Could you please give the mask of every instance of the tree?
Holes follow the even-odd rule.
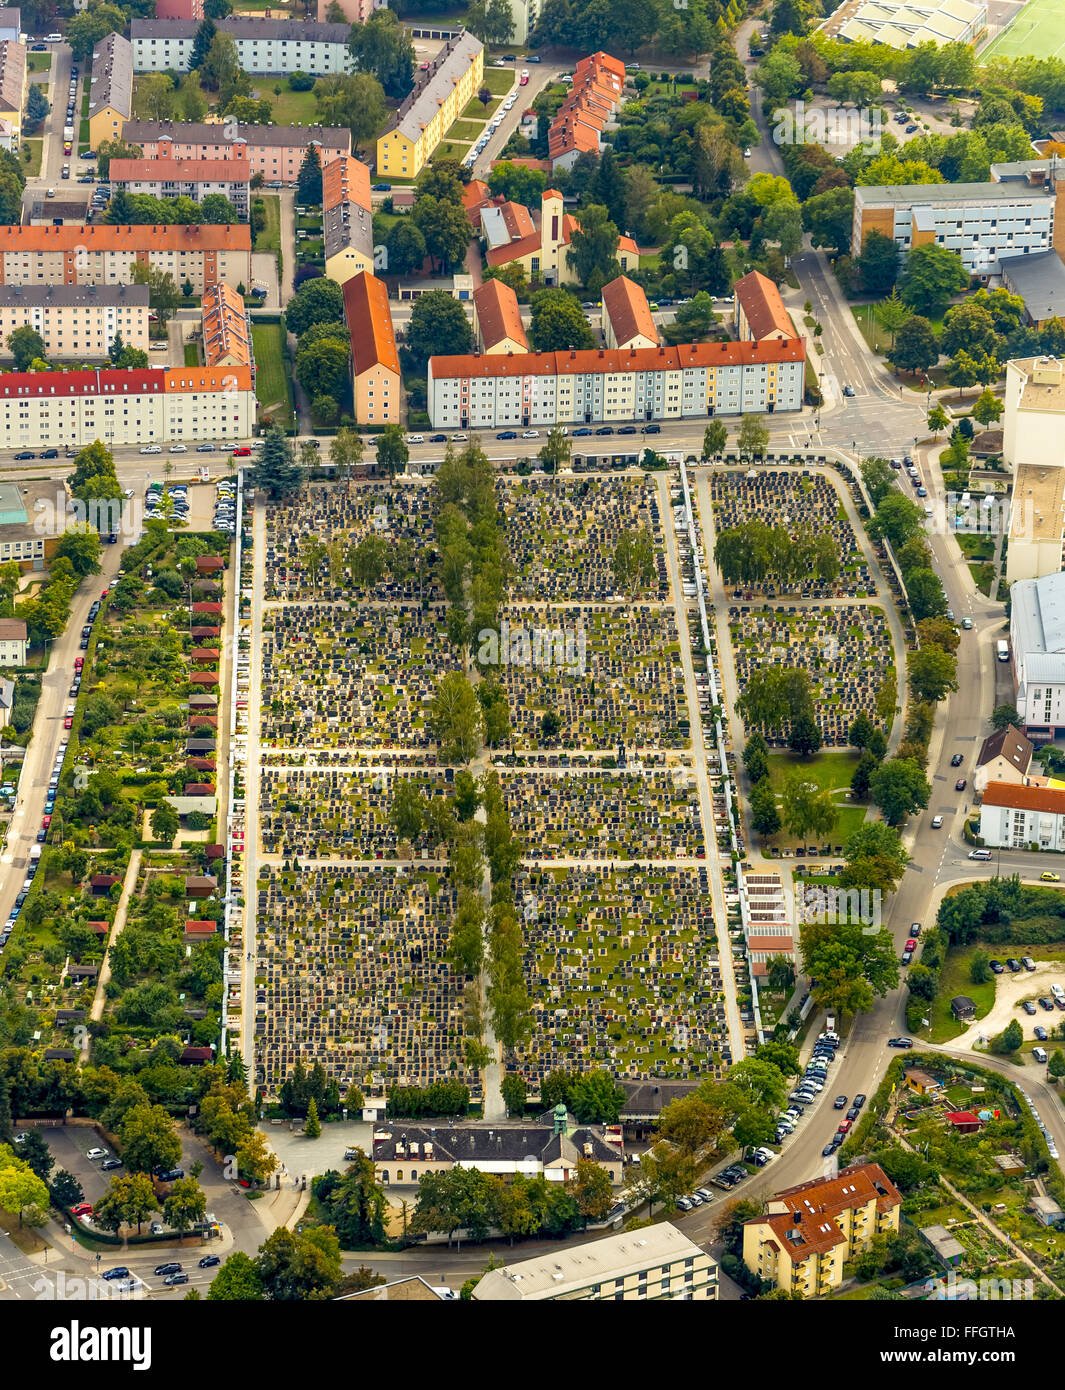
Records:
[[[940,354],[939,345],[931,324],[928,319],[919,314],[915,314],[902,324],[897,333],[892,355],[895,366],[899,369],[912,372],[926,371],[938,361]]]
[[[825,247],[840,254],[849,248],[853,224],[854,193],[850,188],[836,187],[809,197],[802,206],[802,219],[805,230],[810,233],[812,245],[816,247]]]
[[[969,279],[958,252],[932,242],[913,247],[908,253],[900,283],[900,293],[903,301],[917,313],[933,317],[942,315],[952,295],[965,288]]]
[[[765,777],[752,788],[750,796],[752,828],[758,833],[766,837],[775,835],[781,827],[781,819],[777,806],[776,797],[768,777]]]
[[[502,1081],[501,1088],[503,1099],[507,1109],[508,1116],[514,1116],[521,1117],[524,1113],[527,1089],[524,1079],[515,1072],[508,1072]]]
[[[158,1167],[168,1171],[180,1161],[181,1144],[169,1115],[162,1106],[140,1104],[131,1108],[123,1118],[119,1131],[124,1162],[131,1173],[149,1173]]]
[[[911,310],[898,296],[897,288],[893,287],[890,295],[881,301],[876,307],[876,316],[880,326],[891,334],[891,346],[894,347],[896,335],[898,331],[911,315]]]
[[[130,265],[131,283],[145,285],[149,288],[149,305],[156,314],[161,327],[165,325],[175,312],[179,303],[179,294],[174,277],[170,272],[160,271],[147,262],[136,262]]]
[[[82,64],[91,58],[94,47],[111,33],[124,33],[127,27],[127,17],[119,7],[109,3],[99,3],[72,17],[66,25],[66,41],[70,45],[74,60]]]
[[[282,1227],[273,1232],[260,1247],[255,1266],[266,1297],[276,1301],[325,1301],[330,1299],[341,1272],[340,1246],[332,1226],[320,1226],[298,1234]]]
[[[1004,410],[1004,403],[996,397],[988,386],[984,390],[974,403],[972,410],[972,416],[982,425],[986,428],[999,420]]]
[[[159,803],[152,813],[151,822],[152,836],[158,841],[170,848],[180,828],[180,819],[176,811],[165,799]]]
[[[770,435],[762,415],[745,413],[742,418],[741,426],[737,438],[737,448],[739,453],[758,457],[763,457],[768,446]]]
[[[74,1176],[65,1170],[59,1170],[56,1174],[50,1188],[50,1194],[53,1205],[60,1208],[67,1208],[84,1200],[84,1193],[81,1185]]]
[[[768,746],[764,737],[760,732],[754,732],[748,739],[744,749],[743,758],[744,765],[752,785],[756,784],[768,775]]]
[[[245,1252],[235,1251],[224,1260],[214,1278],[206,1296],[209,1301],[261,1301],[264,1297],[263,1284],[255,1260]]]
[[[601,204],[592,203],[582,209],[579,227],[575,228],[571,236],[570,248],[567,252],[567,263],[575,272],[580,284],[587,285],[593,272],[600,272],[606,281],[613,279],[621,272],[617,254],[620,234],[615,223],[611,221],[607,208]]]
[[[100,572],[101,541],[97,532],[90,524],[72,526],[64,532],[56,546],[55,557],[64,557],[70,561],[74,574],[79,580],[85,576]]]
[[[385,241],[388,271],[394,275],[406,275],[421,271],[427,254],[425,239],[418,227],[411,219],[405,218],[395,222],[389,231]]]
[[[319,1119],[317,1105],[315,1099],[312,1095],[309,1100],[307,1117],[303,1132],[307,1138],[315,1139],[321,1137],[321,1125]]]
[[[430,727],[444,762],[448,764],[469,764],[479,751],[483,726],[480,707],[469,681],[458,672],[449,672],[442,677],[430,706],[429,719]]]
[[[180,1232],[190,1229],[194,1223],[203,1222],[206,1212],[206,1195],[196,1178],[188,1177],[174,1181],[163,1205],[164,1218],[168,1225]]]
[[[782,820],[789,832],[802,839],[804,847],[811,832],[818,838],[831,833],[836,821],[836,809],[832,801],[830,791],[819,789],[816,783],[809,781],[799,770],[792,770],[785,778],[782,797]]]
[[[993,973],[990,966],[990,960],[986,951],[978,948],[972,954],[969,965],[969,976],[970,982],[976,985],[988,983],[993,979]]]
[[[498,46],[508,44],[512,39],[514,32],[514,20],[509,0],[473,0],[465,15],[465,26],[485,44]]]
[[[815,755],[820,749],[823,741],[819,727],[815,718],[810,712],[804,711],[792,722],[788,744],[790,750],[804,757]]]
[[[1011,1019],[1004,1030],[991,1038],[990,1049],[995,1054],[1002,1055],[1016,1052],[1023,1043],[1023,1031],[1018,1020]]]
[[[709,459],[724,452],[727,445],[728,433],[727,428],[721,420],[714,420],[705,428],[702,452],[703,459]]]
[[[384,122],[386,112],[385,93],[376,78],[366,73],[355,73],[347,76],[336,74],[320,78],[315,84],[313,91],[316,103],[316,114],[318,122],[324,125],[347,127],[352,132],[353,153],[357,155],[360,143],[374,139]]]
[[[374,1164],[361,1148],[356,1148],[354,1157],[343,1174],[330,1170],[313,1180],[312,1189],[342,1244],[348,1247],[381,1243],[386,1239],[385,1216],[387,1206],[384,1191],[377,1180]]]
[[[888,294],[896,283],[899,271],[899,251],[893,239],[877,231],[870,231],[865,235],[860,254],[855,258],[863,289],[871,295],[878,297]]]
[[[943,699],[947,693],[958,689],[956,658],[949,652],[936,645],[925,645],[910,657],[908,675],[911,689],[918,700],[936,702]]]
[[[922,646],[933,645],[948,653],[952,654],[956,652],[960,643],[960,637],[958,631],[950,621],[941,617],[931,617],[922,620],[917,626],[918,636]]]
[[[585,349],[594,347],[594,340],[589,323],[576,298],[561,288],[547,288],[537,292],[531,299],[531,320],[528,332],[530,347],[535,351],[553,352],[572,348]]]
[[[1048,1074],[1055,1082],[1060,1081],[1061,1077],[1065,1075],[1065,1055],[1060,1048],[1054,1051],[1050,1058],[1048,1065]]]
[[[272,426],[263,437],[263,447],[251,470],[252,481],[257,488],[262,488],[272,500],[289,496],[298,492],[302,484],[302,471],[294,459],[291,443],[277,426]]]
[[[890,933],[885,929],[873,933],[859,922],[810,921],[801,926],[800,939],[804,970],[815,983],[813,993],[816,1004],[830,1012],[854,1013],[867,1011],[872,1007],[874,996],[881,996],[898,986],[899,965]]]
[[[566,1183],[566,1190],[572,1194],[576,1200],[583,1222],[603,1220],[614,1204],[614,1197],[610,1178],[606,1170],[595,1160],[579,1156],[574,1172]]]
[[[370,74],[377,79],[386,95],[399,102],[409,94],[413,86],[414,49],[408,30],[401,26],[395,12],[391,8],[372,11],[364,23],[352,25],[348,46],[359,72]]]
[[[27,323],[13,330],[7,339],[7,345],[14,357],[14,367],[16,371],[25,372],[34,359],[46,357],[46,345],[40,334]]]
[[[262,1183],[276,1170],[277,1159],[267,1146],[265,1137],[259,1130],[251,1130],[237,1147],[235,1155],[238,1171],[244,1178],[256,1183]]]
[[[933,433],[934,438],[938,438],[939,433],[946,429],[949,423],[949,419],[942,405],[938,401],[927,416],[927,426]]]
[[[349,378],[350,358],[350,339],[345,332],[344,339],[334,338],[320,338],[310,341],[301,340],[296,353],[296,376],[308,397],[313,400],[320,396],[326,396],[334,400],[345,392]]]
[[[418,198],[411,214],[413,225],[421,233],[428,255],[441,271],[445,272],[462,263],[467,253],[470,237],[470,227],[461,201],[424,195]],[[432,293],[443,294],[447,292],[437,291]]]
[[[884,761],[870,780],[870,795],[889,825],[898,826],[904,821],[907,815],[924,808],[928,805],[931,789],[922,769],[914,759],[894,758]]]
[[[139,1234],[143,1221],[158,1209],[158,1200],[150,1177],[145,1173],[130,1173],[114,1177],[105,1196],[96,1202],[94,1209],[94,1218],[107,1229],[117,1231],[122,1224],[136,1225]]]
[[[409,456],[409,451],[401,427],[397,425],[387,425],[377,437],[377,464],[387,472],[390,477],[405,469]]]
[[[24,128],[27,133],[35,131],[41,124],[50,111],[49,104],[40,85],[33,83],[28,88]]]
[[[1020,716],[1015,706],[1008,704],[1003,704],[995,707],[991,717],[992,726],[997,732],[1010,725],[1017,727],[1020,723]]]
[[[473,336],[463,305],[445,290],[431,290],[420,296],[414,302],[406,332],[407,347],[419,369],[424,370],[430,356],[466,354],[473,350]]]
[[[338,324],[344,321],[344,308],[342,287],[336,282],[320,276],[303,283],[285,308],[285,319],[288,328],[298,339],[315,324]]]
[[[207,57],[218,31],[216,26],[212,19],[208,17],[202,21],[194,37],[188,65],[190,70],[201,68]]]
[[[616,1124],[626,1100],[626,1092],[607,1071],[595,1070],[577,1077],[571,1086],[569,1103],[575,1117],[580,1123]]]
[[[317,144],[310,143],[308,146],[297,176],[297,198],[301,204],[316,207],[321,204],[323,195],[323,183],[321,162]]]

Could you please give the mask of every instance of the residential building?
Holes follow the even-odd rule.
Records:
[[[1065,790],[1048,786],[1018,785],[1006,783],[992,783],[985,791],[980,813],[980,834],[983,844],[989,848],[1024,849],[1037,846],[1039,850],[1065,851]]]
[[[0,449],[38,448],[44,445],[82,447],[99,439],[109,447],[200,440],[240,440],[251,435],[256,419],[256,406],[250,367],[216,368],[157,368],[24,373],[11,372],[0,375]]]
[[[220,281],[209,288],[202,297],[202,330],[205,364],[211,368],[240,365],[254,368],[254,361],[250,320],[242,297],[232,286]]]
[[[549,187],[542,193],[539,214],[533,217],[532,232],[516,239],[500,240],[500,244],[488,247],[485,258],[488,267],[496,269],[512,264],[520,264],[528,281],[552,285],[572,285],[578,282],[577,272],[569,262],[573,234],[581,229],[579,219],[564,211],[562,193]],[[621,270],[625,273],[639,268],[640,258],[636,243],[629,236],[620,236],[617,255]],[[474,196],[467,203],[468,216],[475,210],[480,224],[482,204]],[[488,199],[488,205],[494,205],[495,200]]]
[[[220,279],[247,285],[251,284],[251,234],[247,224],[153,225],[68,224],[61,226],[0,225],[0,285],[114,285],[131,284],[133,264],[148,264],[161,271],[172,273],[178,286],[190,280],[195,296]]]
[[[735,282],[733,289],[735,298],[734,319],[737,337],[742,341],[761,341],[771,338],[785,341],[799,336],[784,305],[778,288],[774,282],[760,272],[752,271]]]
[[[0,42],[0,118],[9,128],[5,148],[16,149],[20,143],[22,123],[26,100],[27,68],[27,51],[24,44],[8,39]]]
[[[1065,531],[1065,468],[1021,463],[1014,466],[1013,486],[1009,504],[1008,543],[1006,550],[1006,581],[1009,586],[1018,581],[1039,578],[1057,573],[1061,569]]]
[[[124,140],[141,147],[144,158],[168,157],[183,161],[207,159],[229,159],[238,146],[243,146],[248,156],[251,176],[261,172],[268,186],[295,184],[308,146],[317,145],[323,169],[334,159],[351,153],[351,134],[349,129],[311,126],[272,126],[241,123],[189,123],[130,121],[125,129]]]
[[[3,5],[0,9],[0,42],[10,41],[18,43],[21,39],[21,13],[18,7]]]
[[[20,479],[18,483],[0,482],[0,564],[16,561],[24,572],[42,569],[51,560],[59,540],[73,516],[68,511],[68,499],[64,489],[53,480],[27,481]],[[42,525],[42,515],[47,524]]]
[[[27,640],[27,626],[24,620],[3,617],[0,621],[0,666],[7,668],[24,666],[26,662]]]
[[[646,295],[642,288],[623,274],[608,283],[602,289],[602,322],[604,337],[607,347],[622,350],[630,348],[653,348],[659,345],[658,332],[649,307]]]
[[[517,297],[513,289],[498,279],[492,278],[484,282],[473,294],[475,332],[479,350],[485,354],[528,353],[528,345]]]
[[[569,1247],[514,1264],[506,1264],[485,1274],[473,1291],[474,1301],[716,1301],[718,1297],[718,1269],[716,1261],[672,1224],[664,1222],[635,1231]]]
[[[624,1181],[623,1146],[620,1127],[572,1127],[563,1106],[557,1108],[551,1122],[506,1123],[488,1128],[480,1125],[429,1128],[405,1123],[385,1135],[374,1134],[373,1151],[375,1168],[382,1184],[416,1186],[422,1176],[456,1167],[475,1168],[485,1173],[507,1176],[520,1173],[528,1177],[543,1176],[549,1181],[563,1183],[574,1175],[579,1158],[592,1158],[602,1166],[615,1187]]]
[[[203,0],[156,0],[155,9],[155,19],[160,20],[178,20],[202,22],[204,18]]]
[[[381,179],[393,176],[414,179],[425,165],[453,122],[477,94],[484,72],[484,46],[473,34],[463,31],[443,46],[431,60],[428,70],[415,72],[415,86],[392,117],[388,129],[376,142],[376,172]]]
[[[1065,730],[1065,573],[1059,572],[1034,579],[1021,580],[1011,587],[1010,636],[1016,692],[1015,704],[1025,733],[1036,741],[1052,740]]]
[[[109,176],[113,188],[133,194],[147,194],[161,198],[188,197],[199,203],[207,194],[221,194],[231,203],[242,221],[248,221],[250,205],[250,182],[252,171],[245,145],[238,144],[222,159],[185,160],[173,158],[115,158],[110,161]]]
[[[126,345],[143,350],[148,348],[149,316],[149,287],[125,284],[83,285],[61,283],[45,285],[0,285],[0,357],[11,358],[8,337],[17,328],[27,325],[41,335],[49,361],[106,359],[117,333]]]
[[[234,38],[241,67],[250,75],[285,75],[299,70],[315,76],[351,73],[355,62],[348,48],[350,25],[283,19],[232,16],[215,21],[217,31]],[[133,18],[129,24],[135,72],[186,71],[199,24],[195,21]]]
[[[339,0],[340,6],[347,20],[352,24],[365,22],[375,10],[387,7],[387,0]],[[327,22],[327,14],[333,0],[317,0],[317,20],[321,23]]]
[[[846,42],[881,44],[898,50],[911,49],[925,43],[944,44],[971,44],[984,33],[987,23],[987,5],[966,0],[845,0],[819,27],[819,32],[826,37]]]
[[[858,255],[868,233],[874,230],[894,240],[901,253],[923,244],[934,244],[957,250],[968,273],[985,278],[998,273],[1008,259],[1054,250],[1065,253],[1065,212],[1059,205],[1065,194],[1065,182],[1031,170],[1023,177],[1007,177],[988,182],[856,187],[852,240],[853,254]]]
[[[602,146],[602,132],[612,118],[621,101],[626,74],[624,64],[600,50],[576,64],[570,89],[548,131],[548,150],[552,168],[570,169],[582,153],[599,153]]]
[[[828,1294],[842,1283],[844,1263],[865,1249],[876,1235],[892,1235],[898,1232],[902,1197],[880,1166],[870,1163],[844,1170],[836,1178],[820,1178],[783,1190],[770,1198],[766,1214],[744,1223],[743,1258],[751,1272],[776,1285],[811,1298]]]
[[[338,1296],[334,1301],[426,1301],[445,1301],[454,1295],[439,1291],[438,1287],[431,1285],[420,1276],[415,1275],[348,1294]]]
[[[103,142],[122,138],[125,125],[130,120],[133,85],[133,51],[129,40],[113,32],[94,47],[89,93],[89,137],[92,148],[96,149]]]
[[[323,171],[323,211],[325,272],[327,277],[342,284],[358,272],[375,270],[369,168],[353,156],[346,155],[329,163]]]
[[[369,271],[360,271],[343,283],[345,316],[351,337],[354,410],[357,425],[400,423],[402,390],[400,368],[386,285]]]
[[[1065,360],[1050,356],[1009,360],[1006,365],[1003,424],[1003,458],[1008,465],[1060,469],[1065,468]]]
[[[982,794],[990,782],[1005,782],[1022,785],[1027,778],[1035,746],[1024,734],[1010,724],[986,738],[979,752],[973,778],[974,791]]]
[[[509,43],[519,47],[526,45],[539,17],[541,9],[541,0],[509,0],[513,28]]]
[[[621,351],[600,349],[506,355],[432,357],[428,365],[428,409],[434,429],[477,429],[664,420],[800,410],[804,386],[804,342],[798,340],[786,343],[706,343]]]

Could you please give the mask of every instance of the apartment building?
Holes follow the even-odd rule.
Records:
[[[353,395],[356,424],[399,424],[401,404],[401,374],[386,285],[369,271],[360,271],[343,283],[345,315],[351,338]]]
[[[374,255],[369,168],[354,156],[345,156],[331,162],[323,171],[323,212],[325,271],[327,277],[341,284],[360,271],[374,271]]]
[[[224,159],[183,160],[174,158],[117,158],[110,161],[109,177],[114,189],[136,194],[147,194],[161,198],[188,197],[199,203],[207,194],[220,194],[228,199],[244,222],[249,218],[251,168],[245,145],[236,145]]]
[[[202,22],[204,18],[203,0],[156,0],[155,9],[155,19],[160,20],[178,20]]]
[[[242,297],[232,286],[220,281],[209,288],[202,297],[202,335],[205,363],[210,368],[233,366],[252,366],[254,379],[254,360],[250,320]]]
[[[473,294],[475,328],[479,350],[486,354],[527,354],[529,349],[516,294],[512,288],[495,277],[484,282]]]
[[[611,1236],[491,1270],[482,1278],[473,1291],[474,1301],[717,1301],[719,1294],[718,1267],[713,1258],[670,1223],[664,1222],[634,1232]]]
[[[513,29],[509,42],[519,47],[526,45],[539,17],[541,9],[541,0],[509,0]]]
[[[1048,357],[1009,360],[1006,365],[1006,387],[1003,400],[1003,458],[1012,468],[1021,465],[1053,469],[1065,469],[1065,360]]]
[[[7,668],[24,666],[26,662],[27,640],[27,626],[25,621],[13,618],[0,619],[0,666]]]
[[[1010,589],[1010,640],[1017,691],[1015,703],[1025,734],[1038,741],[1052,740],[1065,730],[1065,573],[1058,571],[1038,578],[1019,580]]]
[[[250,75],[286,75],[298,70],[316,76],[350,73],[354,68],[354,60],[348,48],[350,25],[293,20],[240,17],[234,16],[215,21],[217,31],[234,38],[241,67]],[[130,27],[134,69],[138,72],[186,71],[199,25],[197,21],[146,19],[132,19]]]
[[[626,72],[624,64],[610,55],[599,51],[579,61],[575,68],[569,92],[559,109],[548,131],[548,153],[553,168],[570,169],[581,154],[601,152],[602,132],[613,116],[621,101]]]
[[[147,286],[122,284],[97,286],[72,284],[24,285],[0,285],[0,357],[11,358],[8,338],[15,329],[27,325],[39,333],[45,344],[46,357],[51,361],[106,359],[117,334],[127,346],[147,350],[149,338],[149,291]]]
[[[251,284],[251,234],[247,224],[145,225],[70,224],[62,226],[22,226],[0,225],[0,285],[130,285],[134,263],[150,264],[158,270],[171,273],[179,286],[188,279],[196,296],[219,280]]]
[[[91,146],[97,149],[102,141],[121,139],[126,122],[130,120],[133,85],[133,51],[129,41],[118,33],[112,33],[94,47],[89,92],[89,134]]]
[[[528,281],[551,285],[572,285],[577,283],[577,274],[569,261],[573,234],[581,229],[579,219],[564,210],[563,195],[557,189],[549,188],[542,193],[540,211],[532,218],[532,231],[526,231],[524,219],[513,218],[508,224],[500,207],[508,235],[501,235],[496,245],[489,244],[485,257],[488,267],[496,269],[512,264],[520,264]],[[627,236],[620,236],[617,253],[620,269],[625,273],[639,268],[640,256],[635,241]],[[476,212],[482,227],[485,207],[495,207],[496,200],[490,199],[478,202],[475,195],[466,201],[468,216]]]
[[[744,1223],[743,1258],[749,1270],[780,1288],[800,1292],[805,1298],[828,1295],[842,1283],[844,1262],[864,1250],[875,1236],[898,1233],[902,1199],[899,1192],[878,1164],[866,1164],[845,1170],[834,1178],[821,1178],[778,1192],[769,1200],[766,1214]]]
[[[601,349],[503,355],[432,357],[428,365],[428,409],[434,429],[533,427],[679,419],[796,410],[803,406],[805,343],[798,340],[786,343],[707,343],[620,351]]]
[[[413,178],[420,172],[451,125],[478,92],[484,72],[484,45],[473,35],[464,30],[440,49],[425,72],[415,72],[415,87],[394,114],[387,130],[376,142],[376,173],[382,178],[393,176]]]
[[[735,282],[733,289],[735,299],[734,320],[737,337],[742,341],[761,341],[772,338],[785,341],[798,336],[775,283],[760,272],[752,271]]]
[[[131,121],[126,125],[124,140],[141,148],[145,159],[170,158],[182,161],[223,160],[231,158],[238,147],[243,148],[248,158],[251,176],[261,172],[268,186],[295,184],[308,146],[317,145],[323,170],[332,160],[351,153],[350,129],[309,126],[267,126],[239,123],[190,123]]]
[[[5,41],[21,42],[21,10],[17,7],[3,5],[0,9],[0,42]]]
[[[994,732],[985,739],[978,755],[973,778],[974,790],[981,795],[988,785],[995,782],[1005,782],[1018,785],[1026,782],[1034,751],[1034,744],[1019,730],[1010,724],[1002,729]]]
[[[604,286],[602,293],[602,321],[604,337],[607,346],[612,349],[643,348],[657,347],[659,343],[658,333],[643,289],[625,276],[620,276]]]
[[[958,251],[967,272],[983,278],[998,273],[1007,260],[1053,250],[1065,255],[1065,214],[1059,202],[1065,195],[1065,182],[1057,181],[1044,161],[1042,166],[1030,168],[1025,164],[1023,173],[1010,173],[1010,166],[998,166],[1000,178],[988,182],[856,187],[852,239],[853,254],[857,255],[871,230],[893,239],[902,253],[922,244],[936,244]]]
[[[27,69],[27,51],[25,45],[10,39],[0,42],[0,119],[9,128],[5,144],[8,149],[16,149],[20,143],[23,115],[26,99]]]
[[[1025,849],[1036,847],[1042,851],[1065,851],[1065,789],[1050,787],[993,782],[986,787],[980,812],[980,836],[984,845],[990,848]]]

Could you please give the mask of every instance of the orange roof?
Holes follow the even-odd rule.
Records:
[[[530,210],[522,204],[510,201],[504,201],[498,204],[512,241],[519,240],[534,233],[535,229]]]
[[[996,806],[1013,809],[1065,814],[1065,790],[1025,785],[1018,785],[995,781],[989,784],[983,794],[983,806]]]
[[[351,337],[354,376],[359,376],[379,364],[398,374],[400,369],[386,287],[383,281],[363,270],[345,282],[343,288],[346,319]]]
[[[535,231],[530,235],[515,241],[487,250],[485,258],[488,266],[493,267],[507,264],[529,254],[537,252],[541,249],[541,233]]]
[[[152,181],[206,182],[249,182],[251,177],[250,162],[245,159],[219,159],[185,160],[169,157],[113,159],[109,167],[109,176],[113,183]]]
[[[737,304],[743,312],[753,337],[760,340],[773,332],[782,332],[789,337],[797,336],[790,318],[784,306],[778,289],[774,282],[759,272],[753,271],[735,282],[734,289]]]
[[[625,65],[619,60],[604,51],[600,50],[578,61],[574,72],[581,71],[589,66],[601,68],[613,74],[623,81],[626,73]]]
[[[479,225],[480,219],[480,208],[485,204],[491,201],[492,197],[488,185],[480,180],[472,180],[462,189],[462,203],[471,226],[476,229]]]
[[[747,944],[750,950],[769,951],[780,951],[789,953],[794,949],[791,935],[773,936],[761,936],[752,934],[748,938]]]
[[[579,61],[575,66],[573,83],[548,132],[549,155],[553,161],[570,151],[589,152],[599,148],[598,134],[619,103],[625,76],[625,66],[612,56],[600,51]]]
[[[637,336],[647,337],[657,344],[658,334],[644,291],[626,276],[620,276],[603,287],[602,298],[604,313],[609,317],[615,338],[619,346],[624,346]]]
[[[805,359],[805,343],[800,339],[786,342],[771,340],[760,342],[711,342],[652,348],[617,350],[599,349],[533,353],[502,356],[471,355],[437,356],[430,358],[430,369],[433,379],[473,377],[635,372],[705,368],[724,366],[800,362]]]
[[[232,287],[222,281],[207,289],[202,299],[202,327],[205,355],[208,366],[213,367],[225,357],[236,358],[241,364],[251,364],[251,350],[247,318],[243,299]]]
[[[251,251],[251,232],[248,224],[144,224],[138,225],[67,224],[58,226],[0,225],[0,253],[61,251],[70,255],[95,251],[200,251]]]
[[[844,1170],[835,1179],[816,1179],[776,1193],[770,1200],[771,1215],[764,1218],[754,1218],[749,1224],[766,1223],[794,1262],[802,1262],[813,1252],[825,1252],[846,1240],[835,1218],[844,1212],[875,1201],[878,1214],[902,1205],[901,1195],[880,1167],[874,1163]],[[783,1204],[788,1208],[783,1212],[771,1210]]]
[[[515,341],[527,350],[527,342],[515,291],[498,279],[493,278],[485,281],[474,293],[473,297],[478,325],[485,350],[507,339]]]
[[[562,199],[563,197],[561,192],[554,188],[549,188],[544,190],[541,196],[542,200],[553,198]]]
[[[164,369],[165,390],[169,392],[202,392],[232,390],[249,391],[253,387],[251,366],[238,364],[212,368],[189,367]],[[209,604],[206,608],[195,607],[193,611],[215,611],[215,606]]]
[[[353,156],[345,155],[328,162],[323,169],[323,209],[327,211],[346,202],[368,209],[371,205],[369,168]]]

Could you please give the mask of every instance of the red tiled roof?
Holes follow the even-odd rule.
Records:
[[[747,945],[750,950],[765,951],[778,951],[791,954],[794,948],[791,935],[781,936],[765,936],[752,934],[748,938]]]
[[[249,182],[251,175],[250,160],[238,158],[189,160],[172,157],[153,158],[123,158],[110,160],[109,175],[112,182],[176,181],[181,182]]]
[[[207,935],[216,934],[217,930],[217,924],[214,920],[186,919],[184,930],[186,935]]]
[[[626,344],[639,334],[658,343],[658,333],[643,289],[625,276],[619,276],[604,286],[602,292],[603,312],[608,316],[618,344]]]
[[[330,161],[324,166],[322,175],[323,187],[323,207],[326,212],[346,202],[367,209],[371,207],[370,176],[368,167],[352,155],[343,155]]]
[[[386,287],[383,281],[365,270],[347,280],[343,286],[345,316],[350,332],[354,375],[358,377],[379,364],[398,374],[400,369]]]
[[[152,224],[117,225],[100,223],[82,224],[69,223],[61,226],[0,225],[0,255],[12,252],[62,251],[73,259],[80,252],[129,250],[190,252],[251,251],[251,232],[248,224]]]
[[[524,348],[528,347],[516,294],[512,288],[496,278],[489,278],[473,294],[477,322],[485,350],[507,339],[517,342]]]
[[[485,258],[488,266],[493,267],[508,264],[526,255],[538,252],[541,246],[541,233],[534,231],[530,236],[488,250]]]
[[[997,806],[1013,809],[1065,814],[1065,790],[1014,784],[996,781],[988,784],[983,796],[983,806]]]
[[[223,605],[220,603],[208,602],[194,602],[192,606],[192,611],[194,615],[198,614],[211,615],[220,615],[223,611]]]
[[[485,355],[438,356],[430,359],[432,377],[515,376],[572,373],[611,373],[757,364],[800,362],[806,357],[804,339],[786,341],[696,343],[654,348],[617,350],[598,349],[491,356]]]
[[[735,282],[734,289],[737,303],[743,312],[753,337],[758,341],[773,332],[782,332],[789,337],[797,336],[790,318],[784,306],[778,289],[774,282],[759,272],[753,271]]]

